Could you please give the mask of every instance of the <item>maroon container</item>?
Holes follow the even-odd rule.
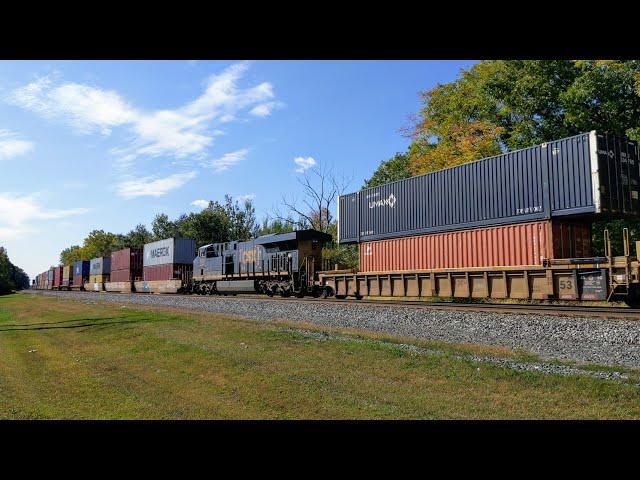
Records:
[[[59,267],[55,267],[54,271],[53,282],[52,286],[57,289],[60,285],[61,287],[62,275],[62,268],[60,265]]]
[[[73,286],[76,287],[80,287],[83,285],[84,281],[83,277],[82,275],[78,275],[73,277]]]
[[[132,270],[125,269],[121,270],[111,271],[110,282],[129,282],[143,279],[140,271],[136,276]]]
[[[111,274],[115,270],[131,270],[134,272],[142,272],[143,258],[143,251],[139,248],[129,248],[111,253]]]
[[[179,279],[186,283],[191,281],[193,269],[193,265],[177,264],[167,264],[163,265],[144,266],[144,281],[155,281],[164,280]]]

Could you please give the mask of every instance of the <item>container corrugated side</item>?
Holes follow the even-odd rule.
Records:
[[[57,287],[61,285],[62,277],[62,267],[59,266],[54,268],[53,280],[52,285],[53,287]]]
[[[137,275],[132,270],[124,269],[119,270],[112,270],[110,276],[110,282],[128,282],[142,279],[142,274],[141,270]]]
[[[195,240],[186,238],[170,238],[144,245],[144,254],[143,267],[150,266],[172,264],[192,264],[195,257]]]
[[[111,271],[122,270],[142,270],[143,249],[139,248],[128,248],[111,253]]]
[[[105,275],[110,273],[111,257],[98,257],[90,260],[90,275]]]
[[[64,266],[63,268],[62,279],[65,280],[69,280],[73,278],[73,267],[71,266]]]
[[[543,259],[591,256],[591,244],[584,239],[590,231],[590,225],[579,223],[565,223],[557,224],[554,231],[551,220],[459,231],[365,242],[359,245],[360,271],[367,272],[402,271],[456,268],[541,265]],[[554,236],[554,232],[563,237],[558,241]],[[573,237],[565,234],[569,232],[575,234]]]
[[[93,275],[93,274],[89,276],[89,283],[102,283],[110,281],[110,275],[108,274],[99,274]]]
[[[637,199],[624,205],[616,202],[621,209],[604,211],[606,205],[617,201],[605,199],[607,189],[619,189],[625,198],[637,198],[640,172],[637,160],[637,147],[633,142],[607,137],[610,144],[627,145],[628,154],[620,147],[605,151],[596,147],[602,141],[595,131],[496,156],[371,188],[339,197],[338,204],[339,243],[347,243],[526,222],[575,215],[625,215],[640,216],[640,204]],[[607,178],[611,186],[607,187],[602,179],[605,171],[610,172]],[[624,191],[623,184],[630,184]],[[629,168],[617,168],[623,164]]]
[[[193,264],[165,264],[161,265],[145,266],[143,269],[143,281],[153,281],[177,279],[181,280],[185,283],[189,283],[191,280],[193,272]]]
[[[78,276],[82,276],[86,278],[90,273],[90,261],[86,260],[82,260],[74,263],[74,268],[73,272],[74,277]]]

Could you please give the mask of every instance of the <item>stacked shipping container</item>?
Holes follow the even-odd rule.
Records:
[[[81,261],[74,262],[73,269],[73,287],[83,287],[84,283],[89,281],[90,269],[90,261]]]
[[[68,289],[72,287],[73,283],[73,267],[71,266],[64,266],[62,270],[62,279],[61,286]]]
[[[128,248],[119,251],[113,252],[111,256],[111,265],[110,282],[131,282],[142,279],[143,257],[143,250],[139,248]]]
[[[101,283],[108,282],[110,273],[111,257],[98,257],[90,260],[90,270],[89,283]]]
[[[540,265],[543,258],[591,257],[591,225],[595,218],[640,217],[640,172],[637,143],[594,132],[584,134],[371,188],[340,197],[338,201],[338,243],[360,243],[360,270],[364,272],[425,269],[529,265]]]
[[[541,145],[366,189],[340,197],[338,203],[338,242],[349,243],[460,230],[482,227],[520,223],[578,215],[606,218],[621,216],[640,216],[640,173],[637,144],[628,140],[599,134],[594,131]]]
[[[52,286],[53,289],[57,289],[60,287],[62,280],[62,268],[63,267],[59,266],[54,268],[54,272]]]
[[[542,221],[527,223],[443,233],[366,242],[359,244],[360,271],[367,272],[402,271],[454,268],[530,265],[542,265],[543,259],[562,258],[587,257],[591,255],[591,223],[578,222],[574,223]]]
[[[193,261],[195,257],[195,242],[193,239],[181,238],[170,238],[144,245],[143,275],[144,281],[154,281],[178,279],[185,283],[191,282],[193,268]]]

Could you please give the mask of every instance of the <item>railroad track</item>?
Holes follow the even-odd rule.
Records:
[[[230,295],[227,298],[249,298],[267,301],[281,302],[285,301],[294,302],[321,303],[329,303],[347,305],[371,305],[385,307],[404,307],[431,310],[484,312],[522,314],[538,315],[542,314],[560,316],[599,318],[614,318],[640,320],[640,308],[624,307],[607,307],[574,305],[522,304],[472,303],[440,302],[428,302],[416,300],[401,300],[393,301],[361,299],[337,299],[333,298],[323,299],[287,297],[280,297],[272,298],[261,295],[244,294],[236,296]]]
[[[429,310],[481,312],[534,315],[546,315],[570,317],[597,318],[608,318],[632,320],[640,320],[640,308],[569,305],[474,303],[438,302],[431,302],[415,300],[402,300],[340,299],[331,298],[325,299],[286,297],[269,297],[257,294],[219,295],[214,296],[185,294],[167,294],[167,296],[203,298],[226,298],[230,300],[252,299],[267,302],[293,302],[347,305],[361,305],[398,308],[411,308]],[[98,296],[102,293],[118,293],[114,292],[82,292],[86,294]],[[151,295],[133,293],[125,295]]]

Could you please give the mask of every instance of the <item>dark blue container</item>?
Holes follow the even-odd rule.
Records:
[[[90,267],[90,261],[78,261],[74,263],[73,270],[73,276],[76,277],[76,276],[89,277]]]
[[[618,138],[592,131],[587,133],[500,155],[363,190],[338,198],[338,242],[348,243],[534,221],[559,217],[590,215],[602,218],[640,217],[640,173],[637,144],[625,138]]]

